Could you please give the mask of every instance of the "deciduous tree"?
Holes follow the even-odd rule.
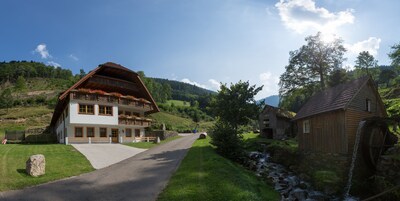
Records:
[[[288,95],[292,90],[309,85],[317,84],[322,89],[326,88],[327,76],[335,69],[341,68],[342,64],[345,59],[343,56],[346,50],[343,45],[343,41],[340,39],[336,39],[328,44],[321,39],[321,32],[314,36],[309,36],[304,40],[308,43],[300,48],[300,49],[290,52],[289,65],[286,66],[286,71],[280,76],[280,95]]]

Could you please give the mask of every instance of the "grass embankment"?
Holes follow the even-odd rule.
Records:
[[[5,145],[0,145],[0,191],[12,190],[43,183],[92,171],[94,170],[87,159],[80,153],[70,146],[56,144],[50,145],[34,145],[12,144]],[[25,172],[25,162],[30,156],[35,154],[44,154],[46,161],[46,174],[37,178],[29,176]]]
[[[183,101],[179,100],[167,100],[167,101],[166,103],[171,106],[171,105],[178,106],[190,107],[190,102]]]
[[[124,143],[124,145],[125,145],[137,148],[148,149],[152,148],[152,147],[160,145],[176,139],[181,138],[181,136],[176,136],[168,138],[167,139],[162,141],[158,144],[153,142],[138,142]]]
[[[253,173],[217,154],[214,149],[210,144],[210,138],[207,139],[195,141],[176,173],[171,178],[168,185],[160,195],[158,201],[190,200],[197,201],[228,200],[280,200],[280,195]]]
[[[261,137],[258,133],[255,133],[251,132],[249,133],[243,134],[243,138],[245,143],[245,147],[247,151],[255,151],[260,149],[260,144],[264,144],[268,145],[269,149],[283,149],[293,153],[297,151],[298,147],[298,143],[295,139],[279,140],[269,139]]]
[[[196,128],[196,123],[192,120],[189,118],[185,118],[165,112],[157,112],[159,113],[152,114],[151,117],[153,119],[159,124],[163,123],[167,125],[171,125],[172,126],[171,130],[175,130],[179,132],[181,131],[190,130],[190,131]],[[203,131],[207,131],[213,124],[213,122],[206,122],[202,121],[198,123],[199,125],[196,130]]]
[[[41,127],[45,127],[49,125],[52,115],[53,109],[49,109],[48,107],[44,106],[34,106],[32,107],[19,107],[7,109],[0,109],[0,139],[3,139],[5,130],[24,130],[28,128]]]
[[[32,107],[19,107],[7,109],[0,109],[0,130],[23,130],[28,128],[39,127],[44,127],[49,125],[51,118],[53,110],[45,106],[34,106]]]

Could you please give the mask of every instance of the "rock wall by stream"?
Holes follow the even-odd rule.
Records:
[[[303,180],[294,173],[283,166],[279,164],[270,161],[270,155],[264,151],[264,153],[258,152],[251,152],[249,155],[249,160],[247,164],[248,168],[254,171],[256,171],[259,176],[261,176],[271,183],[274,187],[280,193],[282,197],[281,201],[294,201],[296,200],[301,201],[305,200],[310,201],[322,201],[329,200],[338,201],[342,199],[334,195],[329,195],[323,192],[315,190],[311,185],[311,184]],[[347,199],[352,201],[352,198]]]

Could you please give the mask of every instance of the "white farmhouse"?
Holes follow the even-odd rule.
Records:
[[[108,62],[99,66],[90,72],[67,90],[60,94],[51,122],[51,127],[56,134],[59,143],[115,143],[132,142],[136,137],[144,137],[145,128],[150,126],[152,121],[145,116],[159,111],[158,107],[137,73],[115,63]]]

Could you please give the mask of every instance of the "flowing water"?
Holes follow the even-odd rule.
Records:
[[[352,157],[351,163],[348,175],[348,179],[347,184],[345,187],[345,191],[344,197],[348,199],[350,199],[351,198],[349,193],[351,188],[352,182],[353,173],[357,156],[358,149],[361,137],[361,131],[365,124],[365,121],[361,121],[359,124],[356,135],[355,143],[354,145]]]
[[[299,200],[297,201],[312,200],[325,200],[342,201],[339,197],[328,195],[323,192],[314,190],[310,183],[306,182],[283,166],[276,163],[270,162],[270,155],[264,149],[264,153],[258,152],[252,152],[248,155],[250,159],[257,162],[255,165],[255,170],[259,176],[263,176],[269,179],[273,184],[275,190],[281,194],[281,201],[292,201]]]

